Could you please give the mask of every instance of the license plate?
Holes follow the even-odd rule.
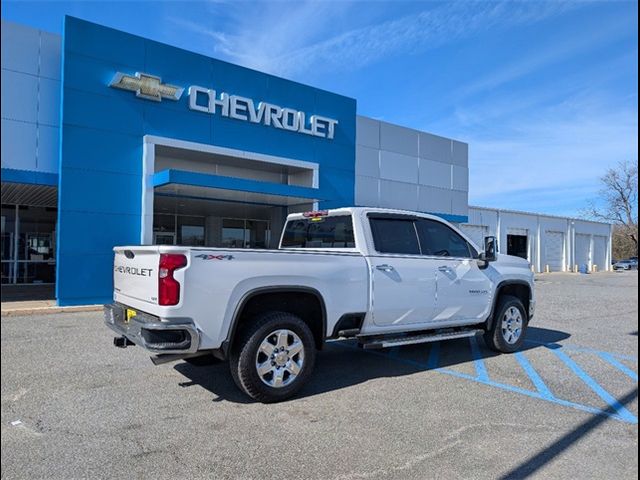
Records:
[[[125,322],[128,323],[130,322],[131,318],[135,317],[137,314],[137,312],[135,310],[127,308],[126,311],[126,318]]]

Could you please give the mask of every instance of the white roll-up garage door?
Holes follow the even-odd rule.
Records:
[[[578,266],[581,271],[584,265],[589,265],[590,236],[585,234],[575,234],[575,262]]]
[[[484,239],[488,234],[488,227],[475,225],[462,224],[460,227],[461,231],[471,239],[481,251],[484,249]]]
[[[564,233],[562,232],[547,231],[545,234],[545,265],[548,265],[551,272],[558,272],[563,271],[564,259]]]
[[[606,270],[607,242],[607,237],[603,236],[594,236],[593,264],[597,265],[598,271],[602,271]]]

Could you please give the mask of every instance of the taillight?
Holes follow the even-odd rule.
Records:
[[[159,305],[178,305],[180,298],[180,285],[173,275],[175,270],[185,267],[187,263],[187,259],[185,255],[179,254],[161,254],[159,263],[158,286],[158,299]]]

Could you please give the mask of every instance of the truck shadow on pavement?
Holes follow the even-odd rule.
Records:
[[[328,342],[316,358],[315,370],[309,382],[291,401],[301,398],[346,388],[378,378],[395,377],[414,374],[420,372],[467,364],[501,355],[487,348],[480,338],[471,345],[478,345],[469,349],[469,339],[460,339],[441,342],[437,348],[438,352],[437,365],[429,355],[434,351],[429,344],[410,345],[381,350],[361,350],[354,341]],[[214,402],[227,401],[238,403],[252,403],[253,401],[240,392],[231,377],[227,363],[221,363],[209,366],[198,367],[181,361],[173,368],[189,380],[179,384],[184,388],[199,386],[215,394]],[[527,340],[521,351],[535,349],[567,339],[570,335],[564,332],[530,326],[527,332]],[[394,356],[402,356],[403,362],[393,361]]]

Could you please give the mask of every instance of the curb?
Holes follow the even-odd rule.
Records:
[[[38,307],[16,308],[12,308],[2,309],[0,313],[2,317],[23,316],[40,314],[41,315],[63,313],[86,312],[94,312],[103,310],[103,305],[86,305],[84,306],[57,307]]]

